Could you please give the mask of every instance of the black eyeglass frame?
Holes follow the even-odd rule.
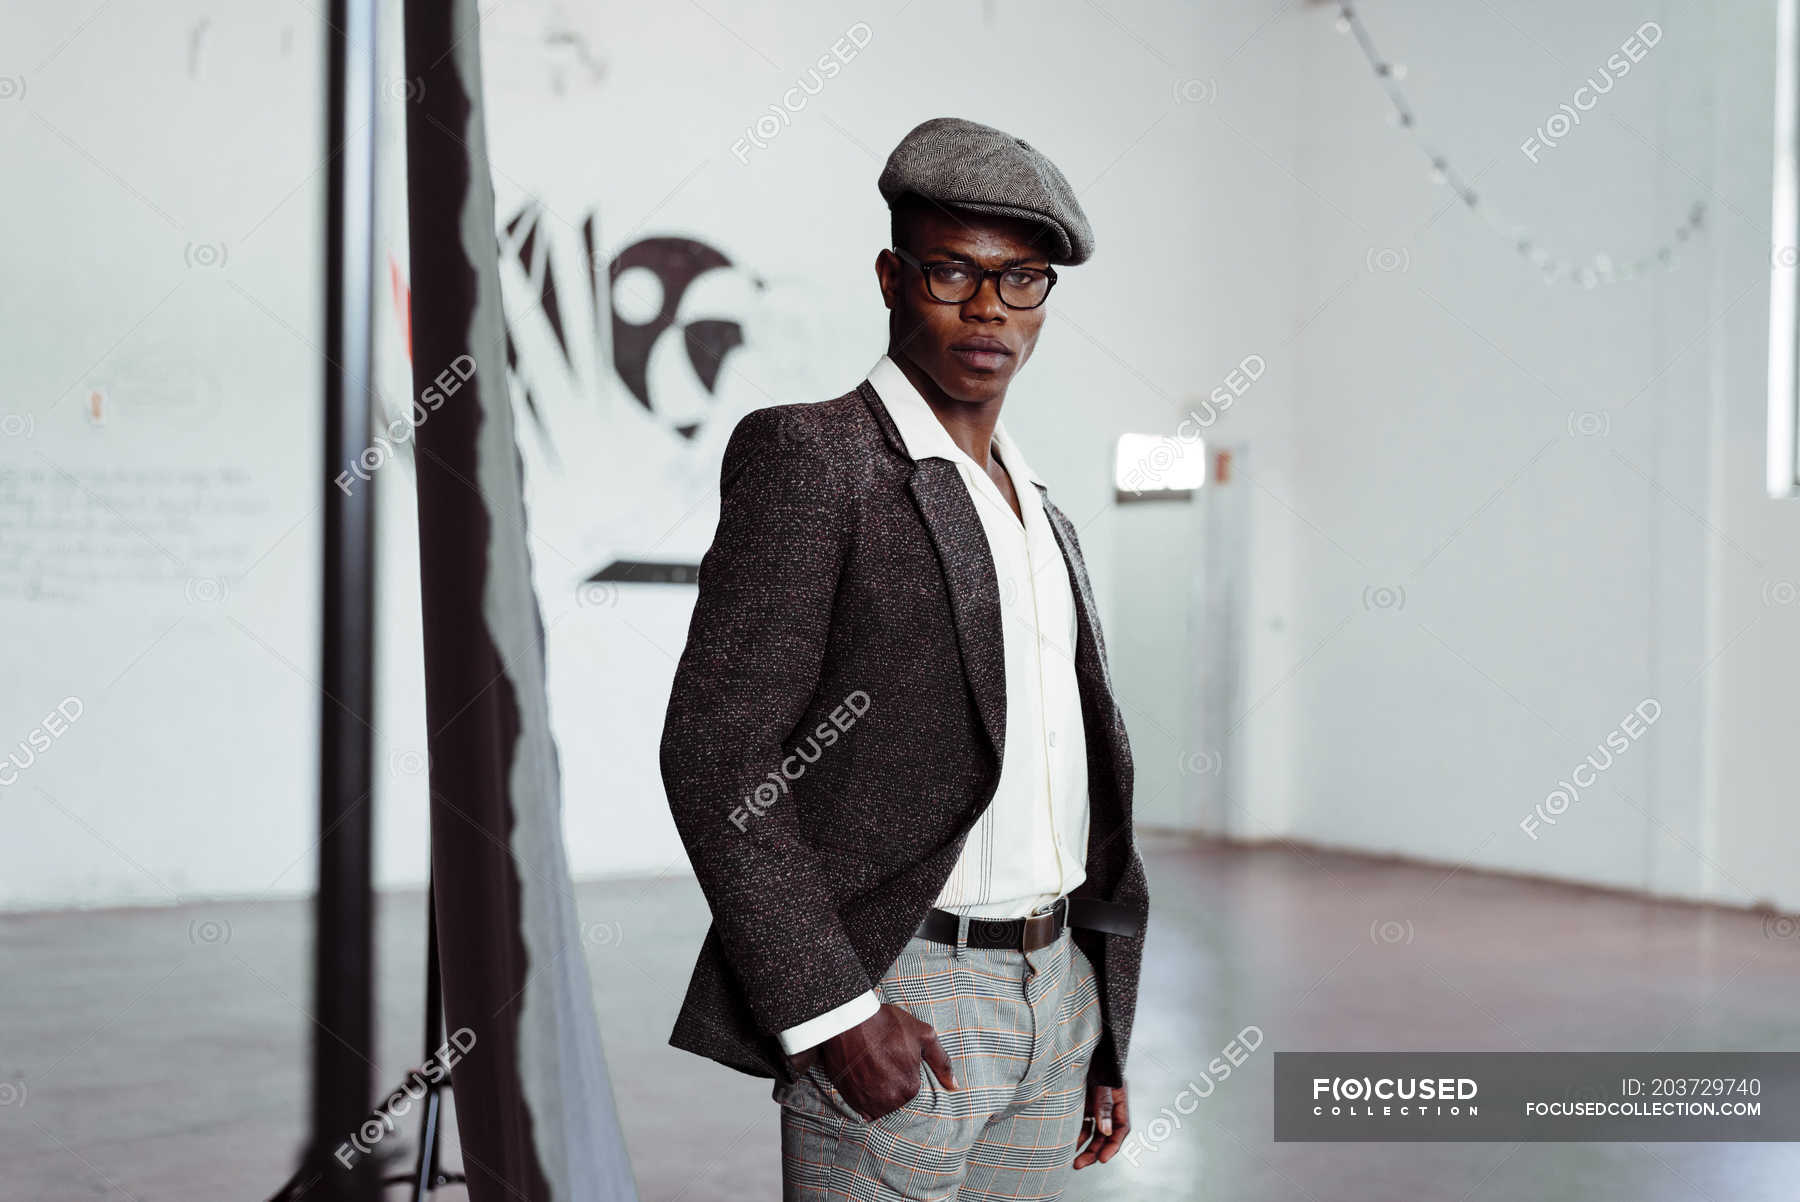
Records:
[[[1011,266],[993,269],[983,269],[977,264],[965,260],[953,259],[923,261],[897,245],[890,248],[903,261],[919,269],[925,281],[927,293],[934,302],[942,304],[966,304],[978,295],[988,278],[994,278],[997,298],[1008,308],[1018,311],[1027,311],[1043,306],[1059,277],[1053,267],[1040,268]],[[1022,270],[1043,273],[1047,279],[1044,294],[1034,305],[1014,305],[1000,293],[999,277],[1009,272]],[[980,276],[969,295],[959,300],[946,300],[937,296],[933,289],[931,267],[952,264],[958,265]]]

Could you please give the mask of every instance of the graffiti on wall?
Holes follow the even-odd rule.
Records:
[[[745,343],[744,326],[734,314],[684,312],[684,304],[697,281],[711,272],[735,269],[732,260],[719,249],[692,237],[657,235],[634,240],[609,258],[599,250],[597,217],[590,212],[568,236],[579,240],[579,255],[552,255],[551,241],[562,226],[538,201],[527,202],[503,224],[502,252],[511,257],[528,285],[531,306],[507,305],[508,367],[524,414],[547,439],[549,422],[541,395],[549,379],[569,383],[574,399],[598,400],[589,377],[598,372],[612,372],[630,397],[674,437],[691,441],[706,420],[729,355]],[[653,373],[653,362],[670,351],[685,359],[686,373]],[[591,316],[585,328],[575,329],[567,301],[575,289],[581,290],[581,311]],[[519,327],[525,323],[540,325],[548,336],[527,340]],[[532,354],[551,357],[552,362],[524,362]]]

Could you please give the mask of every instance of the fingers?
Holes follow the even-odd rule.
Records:
[[[1126,1089],[1122,1086],[1115,1088],[1095,1085],[1088,1089],[1087,1114],[1077,1140],[1078,1153],[1071,1167],[1080,1169],[1097,1162],[1105,1163],[1115,1156],[1129,1133],[1130,1127]],[[1087,1139],[1087,1147],[1081,1148],[1082,1139]]]
[[[1098,1133],[1094,1126],[1094,1121],[1091,1115],[1084,1119],[1077,1141],[1078,1151],[1072,1165],[1073,1169],[1080,1170],[1096,1162],[1099,1150],[1105,1138]],[[1085,1140],[1086,1147],[1081,1146]]]
[[[954,1079],[953,1067],[934,1030],[927,1026],[921,1036],[921,1054],[924,1061],[945,1089],[955,1091],[958,1087]]]
[[[1105,1163],[1116,1155],[1130,1131],[1128,1108],[1125,1088],[1121,1086],[1111,1089],[1112,1108],[1110,1118],[1111,1131],[1109,1136],[1098,1152],[1098,1158],[1101,1163]]]
[[[842,1082],[838,1090],[865,1121],[873,1122],[897,1110],[911,1102],[920,1092],[922,1075],[916,1059],[910,1073],[905,1073],[896,1066],[891,1073],[873,1074]]]

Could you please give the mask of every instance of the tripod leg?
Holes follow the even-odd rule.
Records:
[[[429,877],[426,898],[427,949],[425,1015],[425,1063],[437,1054],[442,1042],[442,1015],[441,982],[435,915],[435,875]],[[440,1175],[439,1129],[442,1081],[428,1084],[415,1172],[414,1202],[424,1202]]]
[[[425,1202],[429,1195],[438,1176],[438,1128],[441,1100],[438,1092],[434,1087],[427,1094],[421,1132],[421,1140],[415,1178],[414,1202]]]

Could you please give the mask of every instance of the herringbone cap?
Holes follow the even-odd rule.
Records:
[[[1094,247],[1092,228],[1065,176],[1049,158],[1023,139],[965,118],[941,117],[925,121],[910,131],[892,151],[878,180],[878,188],[890,207],[903,195],[910,192],[944,205],[1037,222],[1048,229],[1056,243],[1050,262],[1074,265],[1090,258]]]

